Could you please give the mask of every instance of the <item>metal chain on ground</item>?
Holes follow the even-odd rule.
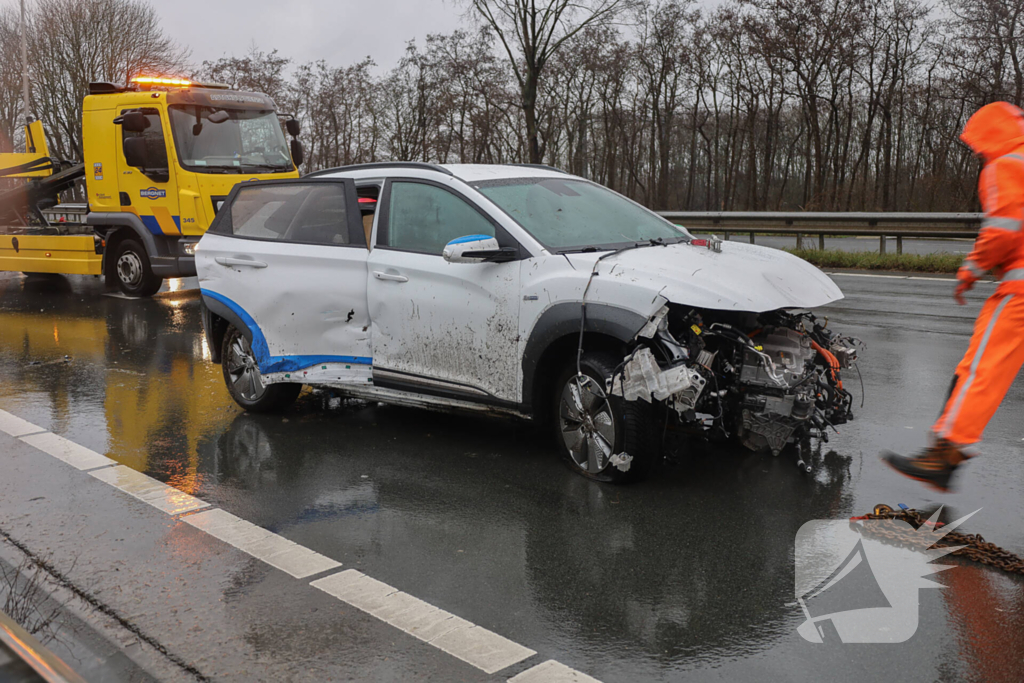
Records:
[[[940,540],[933,540],[927,536],[909,531],[904,525],[869,525],[860,528],[864,534],[895,545],[920,550],[945,547],[965,546],[951,553],[1009,573],[1024,574],[1024,559],[984,539],[980,534],[969,534],[956,531],[947,532]],[[871,513],[857,517],[852,517],[851,522],[861,520],[900,520],[909,523],[915,530],[929,523],[927,518],[914,509],[896,510],[886,505],[876,505]],[[941,522],[937,522],[936,529],[945,525]]]

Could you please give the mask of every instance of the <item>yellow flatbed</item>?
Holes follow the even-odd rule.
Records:
[[[102,275],[102,254],[97,252],[96,238],[92,234],[70,235],[54,235],[22,234],[12,231],[0,231],[0,271],[19,271],[29,273],[48,273],[94,275]]]

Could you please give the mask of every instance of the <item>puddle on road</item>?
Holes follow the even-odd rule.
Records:
[[[597,486],[555,463],[545,441],[513,422],[342,402],[307,393],[285,416],[244,414],[229,398],[203,339],[195,280],[147,301],[102,297],[102,283],[87,278],[35,281],[0,279],[0,407],[136,469],[470,620],[534,646],[601,679],[760,679],[766,670],[791,671],[790,662],[800,661],[803,673],[835,673],[834,653],[811,650],[795,633],[803,615],[784,606],[793,599],[792,539],[804,520],[863,513],[864,500],[883,488],[863,492],[872,450],[888,434],[879,427],[895,409],[880,402],[869,406],[878,416],[850,425],[834,446],[848,455],[825,452],[815,477],[802,477],[789,457],[773,458],[712,445],[676,461],[662,477],[634,487]],[[971,604],[982,604],[1003,633],[1021,633],[1021,589],[989,574],[965,575],[947,596],[935,596],[924,622],[934,646],[910,645],[856,669],[869,679],[895,660],[933,661],[920,654],[950,652],[955,672],[973,660],[988,660]],[[901,341],[876,334],[879,362],[865,372],[869,386],[904,381],[901,374],[921,375],[934,354],[899,362],[889,350]],[[240,584],[260,580],[240,573]],[[865,442],[853,450],[850,439]]]

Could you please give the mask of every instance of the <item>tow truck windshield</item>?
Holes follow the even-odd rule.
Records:
[[[284,172],[293,170],[290,152],[275,111],[250,109],[221,109],[198,106],[177,105],[170,107],[170,119],[175,143],[180,163],[191,171],[217,173]]]

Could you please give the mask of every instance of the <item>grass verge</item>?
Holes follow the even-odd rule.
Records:
[[[845,268],[852,269],[942,273],[956,273],[963,260],[963,255],[944,253],[923,255],[909,254],[880,254],[873,252],[849,252],[833,250],[799,249],[785,249],[789,252],[821,268]]]

